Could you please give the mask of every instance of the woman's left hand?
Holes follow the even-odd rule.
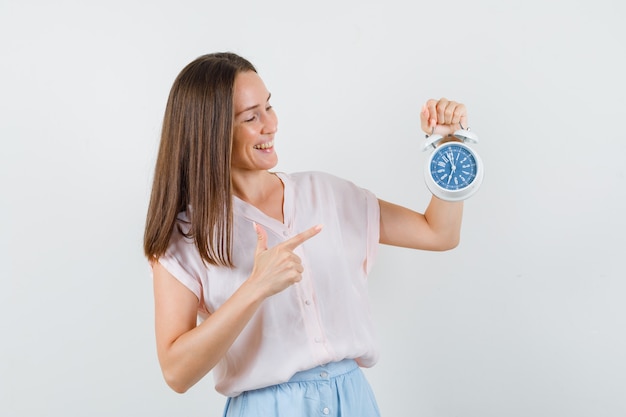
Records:
[[[434,133],[441,135],[445,137],[452,134],[457,130],[468,127],[467,112],[465,105],[457,102],[448,100],[445,97],[438,100],[430,99],[426,103],[422,108],[420,115],[421,127],[426,134],[430,135]]]

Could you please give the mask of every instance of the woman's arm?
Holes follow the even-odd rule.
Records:
[[[433,196],[424,214],[381,200],[379,200],[380,208],[380,243],[416,249],[435,250],[450,250],[459,244],[463,209],[463,202],[447,202]],[[467,114],[465,105],[443,98],[437,101],[431,99],[423,106],[420,116],[422,129],[428,134],[436,133],[446,137],[452,135],[461,125],[467,127]]]
[[[261,227],[255,225],[258,236],[254,267],[251,275],[225,303],[198,326],[196,324],[198,298],[172,275],[158,262],[153,263],[153,274],[155,305],[155,325],[158,357],[165,380],[174,391],[181,393],[186,391],[208,373],[224,355],[266,298],[285,289],[294,283],[300,281],[303,270],[299,257],[292,252],[297,246],[320,232],[321,226],[316,226],[270,249],[267,248],[267,235]]]
[[[463,206],[463,202],[446,202],[433,197],[424,215],[404,207],[387,202],[379,199],[380,209],[380,243],[408,248],[439,251],[452,249],[458,245],[460,238],[460,234]]]
[[[225,353],[248,322],[263,300],[260,294],[252,292],[249,285],[242,285],[221,307],[197,327],[196,320],[198,308],[198,298],[163,267],[159,262],[153,266],[153,274],[155,305],[155,325],[158,357],[165,380],[174,391],[181,393],[186,391],[208,373]]]

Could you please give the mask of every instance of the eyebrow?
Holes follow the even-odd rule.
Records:
[[[251,106],[242,110],[241,111],[236,113],[235,116],[237,116],[247,111],[252,110],[260,106],[258,105],[255,105]],[[269,101],[271,97],[271,93],[269,93],[267,98],[266,103],[269,102]]]

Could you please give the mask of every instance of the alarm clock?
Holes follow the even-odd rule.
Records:
[[[433,149],[425,165],[424,177],[427,186],[434,196],[446,201],[462,201],[473,195],[479,188],[482,182],[484,170],[482,160],[475,150],[470,147],[467,143],[478,143],[478,137],[469,128],[465,129],[461,126],[460,130],[455,131],[454,136],[457,140],[448,141],[439,145],[445,137],[434,133],[426,136],[427,140],[424,144],[424,150]]]

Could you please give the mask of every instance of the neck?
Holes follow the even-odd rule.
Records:
[[[277,178],[274,174],[267,171],[239,171],[235,172],[232,172],[232,187],[234,195],[245,201],[254,205],[254,202],[262,200],[275,189]]]
[[[281,222],[284,222],[283,203],[284,196],[283,183],[276,175],[267,171],[257,171],[248,175],[232,174],[233,191],[234,195],[263,212],[267,215]]]

